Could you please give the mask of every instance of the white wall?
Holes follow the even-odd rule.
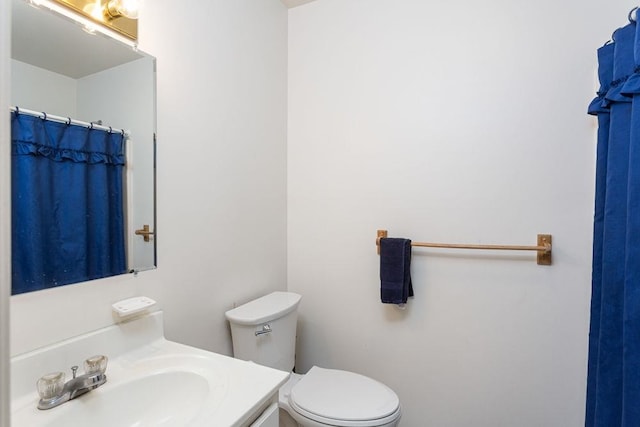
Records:
[[[353,370],[379,379],[397,391],[404,407],[403,426],[474,427],[563,427],[583,425],[589,310],[594,167],[594,120],[585,114],[593,95],[596,51],[616,27],[624,24],[633,1],[504,1],[429,2],[414,0],[322,0],[289,11],[288,289],[303,294],[297,368],[304,373],[313,365]],[[554,241],[554,266],[536,266],[534,254],[498,253],[413,249],[412,273],[416,296],[405,311],[379,303],[379,262],[374,243],[377,229],[388,229],[391,237],[406,237],[418,241],[535,245],[537,233],[551,233]]]
[[[9,114],[3,114],[0,119],[0,258],[0,427],[10,427],[10,413],[9,390],[10,386],[9,373],[9,344],[10,340],[9,315],[9,298],[11,290],[11,278],[10,271],[11,259],[8,255],[11,250],[11,223],[10,154],[11,150],[9,126]],[[0,105],[8,106],[10,100],[10,26],[11,7],[9,1],[0,1]]]
[[[75,79],[15,60],[11,60],[11,71],[12,75],[11,90],[11,105],[59,116],[76,118],[77,106],[77,83]]]
[[[113,323],[109,306],[115,301],[139,294],[145,294],[159,301],[160,308],[164,309],[167,335],[169,339],[228,354],[232,351],[224,311],[259,295],[286,287],[286,8],[277,0],[226,0],[202,1],[185,8],[178,8],[169,0],[148,1],[140,22],[140,48],[158,58],[158,270],[140,273],[137,278],[127,275],[11,297],[11,353],[16,354]]]

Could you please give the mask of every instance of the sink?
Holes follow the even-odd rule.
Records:
[[[150,427],[175,426],[188,427],[221,426],[245,426],[277,398],[277,391],[288,377],[288,373],[280,371],[166,340],[163,335],[161,311],[128,324],[112,326],[13,358],[11,363],[12,383],[12,425],[16,427]],[[46,410],[37,410],[38,396],[34,386],[37,379],[44,374],[77,364],[92,354],[106,354],[109,358],[105,384],[79,397],[54,408]]]
[[[215,410],[224,399],[228,383],[228,377],[218,364],[203,356],[183,354],[172,354],[159,357],[140,357],[128,355],[111,361],[107,370],[107,383],[96,389],[58,407],[43,411],[35,408],[33,400],[25,401],[23,409],[12,412],[13,425],[22,426],[72,427],[76,426],[109,427],[186,426],[196,423],[203,414]]]
[[[159,426],[172,426],[187,425],[196,418],[202,407],[209,389],[207,380],[199,375],[188,372],[168,372],[151,375],[145,378],[140,378],[114,387],[101,393],[89,393],[70,403],[74,406],[59,416],[53,415],[51,421],[47,425],[54,427],[84,426],[105,427],[121,426],[126,427]]]

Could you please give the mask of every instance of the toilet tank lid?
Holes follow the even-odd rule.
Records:
[[[225,313],[226,318],[232,323],[243,325],[258,325],[282,317],[296,309],[301,299],[301,295],[289,292],[274,292],[267,295],[237,307]]]

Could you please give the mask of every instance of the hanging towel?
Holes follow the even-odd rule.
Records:
[[[397,304],[406,304],[408,296],[414,296],[410,273],[411,253],[411,240],[400,238],[380,238],[380,265],[381,297],[382,303]]]

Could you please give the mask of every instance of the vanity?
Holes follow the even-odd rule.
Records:
[[[12,425],[16,427],[70,427],[79,426],[106,427],[158,427],[162,426],[199,427],[278,427],[278,390],[288,379],[289,373],[273,369],[173,342],[164,338],[162,311],[157,311],[17,356],[11,358],[11,401]],[[36,383],[40,377],[51,372],[65,371],[70,379],[70,366],[78,365],[95,354],[108,356],[107,379],[105,384],[77,398],[48,410],[38,410],[39,397],[36,389]]]

